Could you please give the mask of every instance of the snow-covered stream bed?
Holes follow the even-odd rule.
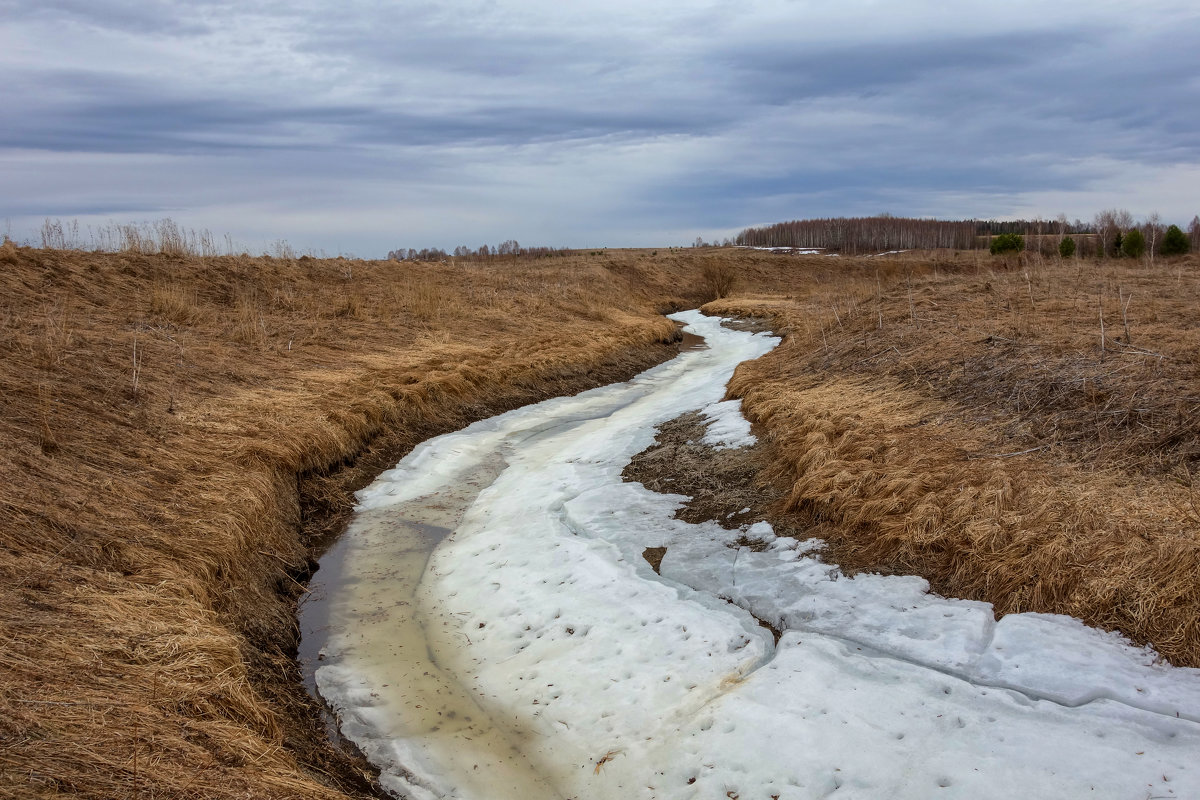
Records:
[[[746,443],[750,432],[735,403],[720,402],[735,365],[771,350],[777,339],[722,328],[718,320],[687,311],[673,316],[708,342],[630,381],[523,408],[424,443],[360,494],[360,511],[339,545],[342,577],[322,591],[324,565],[313,581],[325,621],[316,686],[341,719],[342,730],[382,769],[385,786],[414,800],[523,798],[809,798],[1200,797],[1200,671],[1157,665],[1154,654],[1065,617],[1025,614],[994,621],[990,605],[930,595],[922,578],[863,575],[849,579],[819,557],[820,542],[776,538],[765,522],[737,532],[672,519],[682,500],[620,479],[627,462],[653,442],[655,426],[691,410],[711,417],[710,439],[730,445]],[[641,556],[646,547],[667,547],[659,576]],[[782,632],[778,644],[759,618]]]

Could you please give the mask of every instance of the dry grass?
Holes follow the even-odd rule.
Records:
[[[37,250],[0,245],[0,519],[0,796],[175,797],[337,797],[371,790],[351,763],[324,744],[296,679],[294,602],[313,555],[304,536],[347,509],[347,491],[423,437],[524,402],[621,378],[665,355],[676,328],[656,313],[705,300],[701,268],[718,254],[619,252],[497,265],[408,263]],[[742,266],[747,286],[779,285],[790,265],[748,253]]]
[[[920,571],[944,591],[994,600],[1001,609],[1064,609],[1154,643],[1178,663],[1196,663],[1196,475],[1197,287],[1194,264],[1137,268],[1015,264],[1015,271],[989,274],[987,256],[914,253],[885,259],[798,258],[743,251],[612,251],[532,262],[431,264],[282,258],[208,257],[34,250],[0,245],[0,609],[0,796],[177,797],[337,797],[370,792],[369,779],[355,780],[356,766],[323,743],[296,681],[294,603],[312,560],[311,541],[347,511],[349,491],[422,438],[517,404],[615,379],[660,357],[675,328],[656,314],[710,298],[705,265],[735,263],[738,294],[719,307],[769,318],[791,336],[773,355],[739,369],[734,388],[768,432],[787,507],[801,522],[823,524],[853,565]],[[1112,339],[1100,354],[1097,291],[1101,286]]]
[[[727,298],[733,291],[737,282],[737,267],[731,262],[711,260],[702,268],[702,276],[712,298],[717,299]]]
[[[1200,302],[1200,271],[1194,259],[1155,265],[1021,259],[1002,270],[966,254],[904,274],[903,265],[872,287],[863,278],[861,261],[844,284],[810,284],[790,298],[738,298],[709,304],[707,310],[768,316],[791,335],[775,353],[738,369],[730,393],[743,397],[748,414],[769,431],[775,456],[774,475],[789,491],[783,510],[821,528],[835,545],[837,560],[853,568],[923,574],[944,594],[993,601],[999,614],[1031,610],[1071,614],[1154,646],[1174,663],[1200,667],[1200,524],[1193,478],[1200,467],[1200,333],[1194,321]],[[1102,350],[1100,330],[1101,303],[1107,328]]]

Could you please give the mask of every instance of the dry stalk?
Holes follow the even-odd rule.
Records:
[[[131,395],[135,402],[138,398],[140,375],[142,364],[142,356],[139,352],[138,347],[138,338],[134,336],[132,344],[132,388]]]
[[[1132,345],[1132,340],[1128,320],[1127,311],[1133,295],[1132,290],[1129,294],[1127,298],[1122,298],[1122,290],[1119,286],[1119,301],[1121,304],[1121,310],[1124,327],[1125,337],[1125,344]]]

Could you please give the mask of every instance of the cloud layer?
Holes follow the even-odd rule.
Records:
[[[510,239],[550,245],[665,245],[789,218],[882,212],[947,217],[1041,214],[1090,217],[1097,208],[1119,206],[1185,223],[1200,209],[1200,58],[1200,11],[1181,3],[964,4],[788,1],[644,2],[268,2],[96,0],[0,0],[1,101],[7,113],[0,135],[0,214],[19,235],[49,216],[120,222],[169,216],[255,244],[286,237],[298,246],[375,256],[398,246],[452,246]]]

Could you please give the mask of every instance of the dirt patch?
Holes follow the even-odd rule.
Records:
[[[656,574],[661,574],[660,570],[662,560],[666,553],[667,547],[646,547],[643,552],[643,557],[652,568]]]
[[[750,316],[738,316],[740,317],[728,319],[722,323],[722,326],[733,330],[755,333],[774,333],[774,324],[771,318]]]
[[[744,548],[754,552],[763,552],[770,548],[770,543],[757,539],[753,539],[748,536],[743,534],[728,546],[732,549],[736,549],[740,550]]]
[[[679,519],[692,523],[712,521],[731,531],[763,519],[770,521],[779,536],[797,536],[805,532],[798,522],[776,512],[785,495],[780,487],[763,476],[771,463],[768,444],[762,441],[751,447],[718,449],[704,443],[703,438],[707,428],[705,418],[694,411],[659,426],[654,444],[634,457],[622,474],[623,480],[638,482],[655,492],[682,494],[691,498],[676,515]],[[746,546],[760,546],[757,542],[746,540]]]

